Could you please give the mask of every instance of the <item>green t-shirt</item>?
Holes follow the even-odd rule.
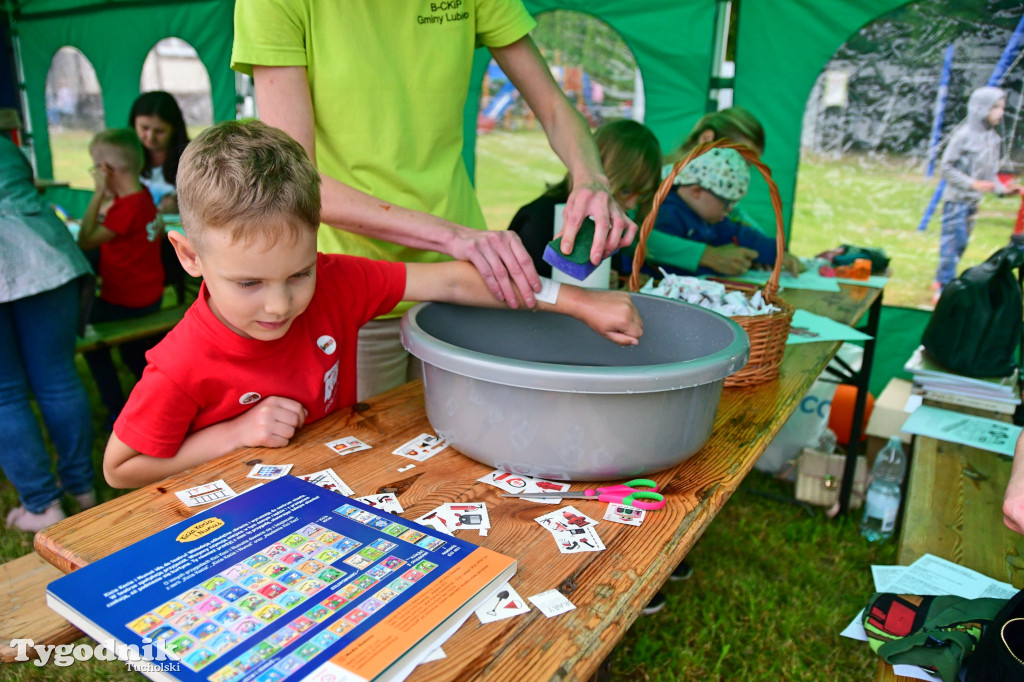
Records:
[[[236,0],[235,31],[231,68],[251,75],[252,66],[306,66],[312,95],[317,163],[322,172],[357,189],[402,207],[422,211],[477,229],[487,229],[461,156],[463,144],[462,118],[472,66],[473,51],[477,46],[502,47],[525,36],[536,25],[520,0],[380,1],[356,0]],[[352,254],[393,261],[436,261],[449,259],[441,254],[413,249],[324,226],[319,232],[318,247],[324,252]]]

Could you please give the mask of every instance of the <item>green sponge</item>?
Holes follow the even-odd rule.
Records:
[[[571,253],[566,255],[561,252],[561,237],[554,239],[547,244],[542,259],[553,267],[578,280],[583,280],[593,272],[597,267],[590,262],[590,252],[593,244],[595,233],[595,223],[589,217],[584,220],[576,237]]]

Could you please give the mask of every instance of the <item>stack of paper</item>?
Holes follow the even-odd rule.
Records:
[[[914,391],[920,393],[924,398],[948,404],[972,407],[1011,415],[1021,402],[1021,396],[1017,388],[1018,374],[1017,370],[1008,376],[987,378],[968,377],[954,373],[941,365],[928,355],[922,346],[917,349],[905,365],[904,369],[914,375]]]

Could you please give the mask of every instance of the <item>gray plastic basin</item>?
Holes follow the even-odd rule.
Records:
[[[418,304],[407,312],[401,323],[403,345],[423,362],[426,412],[434,431],[468,457],[503,470],[558,480],[604,480],[633,477],[661,470],[682,462],[700,448],[710,436],[724,379],[747,364],[750,342],[741,327],[728,318],[690,304],[652,296],[632,294],[645,326],[639,346],[624,348],[598,335],[576,319],[551,313],[482,309],[435,303]]]

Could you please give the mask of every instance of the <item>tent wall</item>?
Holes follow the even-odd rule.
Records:
[[[143,64],[148,53],[160,39],[173,36],[185,40],[195,48],[209,75],[215,121],[235,118],[234,77],[228,66],[233,31],[232,24],[233,3],[221,0],[179,4],[141,3],[92,7],[85,11],[54,12],[42,14],[23,14],[17,23],[26,81],[38,176],[52,178],[52,164],[49,146],[45,105],[45,81],[52,59],[59,48],[69,45],[78,49],[93,63],[102,91],[105,119],[107,127],[122,127],[126,125],[131,104],[138,95]],[[30,3],[29,7],[38,12],[38,7]]]
[[[573,10],[591,15],[615,29],[632,51],[643,78],[646,105],[644,122],[654,133],[666,152],[680,143],[705,110],[710,80],[714,31],[715,3],[708,0],[652,0],[641,5],[635,0],[605,0],[598,2],[579,0],[523,0],[533,16],[553,10]],[[470,176],[474,176],[476,124],[482,77],[491,56],[482,48],[475,56],[471,90],[467,99],[464,121],[465,146],[464,156]]]
[[[810,0],[742,0],[739,9],[735,63],[734,103],[745,107],[757,116],[765,128],[767,142],[763,160],[771,168],[783,202],[784,222],[788,234],[791,221],[799,160],[802,120],[808,97],[817,77],[826,63],[850,35],[875,18],[905,4],[907,0],[830,0],[826,3]],[[763,226],[775,224],[766,184],[757,181],[743,203],[744,208]]]
[[[95,2],[90,0],[34,0],[23,5],[17,20],[39,176],[52,178],[52,164],[46,132],[45,79],[54,53],[65,44],[80,49],[93,64],[102,88],[107,126],[124,126],[131,103],[137,95],[143,62],[150,49],[162,38],[176,36],[192,44],[207,68],[211,82],[215,121],[229,119],[235,116],[234,76],[228,67],[231,46],[233,1],[227,0],[144,0]],[[817,75],[836,49],[854,32],[870,20],[901,5],[906,0],[833,0],[825,6],[811,0],[745,0],[739,5],[734,102],[750,109],[765,125],[768,141],[765,157],[781,190],[788,231],[796,183],[802,113]],[[676,147],[705,109],[710,82],[716,3],[711,0],[599,0],[524,0],[533,14],[559,9],[587,12],[615,28],[633,52],[645,82],[646,120],[666,151]],[[473,176],[479,91],[488,56],[482,49],[476,56],[471,91],[465,105],[465,161]],[[744,206],[763,224],[772,224],[772,213],[765,185],[757,179]]]

